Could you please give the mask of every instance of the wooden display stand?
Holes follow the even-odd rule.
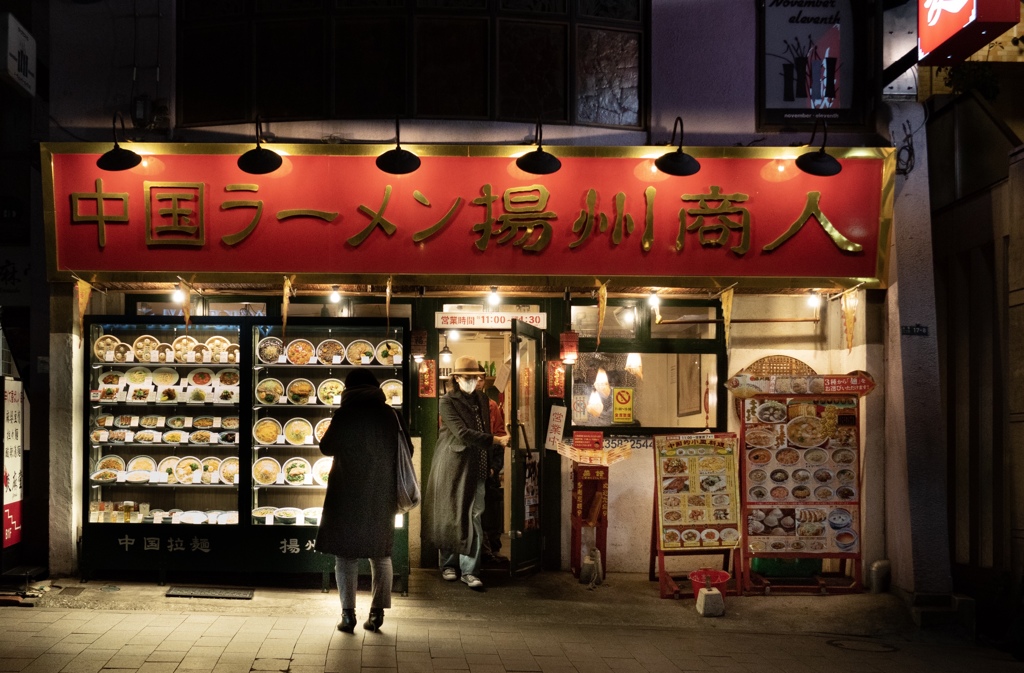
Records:
[[[692,550],[660,550],[658,544],[658,537],[660,529],[657,517],[657,503],[655,499],[654,515],[652,519],[651,540],[651,551],[649,569],[649,581],[659,581],[659,592],[660,598],[680,598],[680,581],[689,581],[686,576],[678,576],[670,574],[665,567],[665,558],[676,556],[691,556],[697,553],[704,555],[722,555],[721,569],[731,574],[734,579],[729,581],[733,587],[721,593],[739,595],[741,585],[734,570],[735,557],[733,552],[736,548],[702,549],[696,552]]]
[[[596,535],[596,547],[600,551],[602,560],[602,570],[607,564],[607,539],[608,513],[607,509],[608,497],[608,466],[588,465],[574,462],[572,468],[573,492],[573,509],[571,515],[571,540],[570,561],[571,569],[575,577],[579,578],[583,560],[581,550],[583,528],[594,528]]]

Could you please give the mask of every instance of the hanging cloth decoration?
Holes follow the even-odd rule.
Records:
[[[292,292],[292,284],[295,278],[294,274],[290,276],[284,276],[282,306],[282,342],[285,338],[289,303]]]
[[[390,313],[390,305],[392,297],[392,278],[390,275],[387,280],[386,287],[385,307],[386,317],[386,334],[389,329]]]
[[[607,304],[607,282],[601,283],[595,279],[595,281],[598,285],[597,293],[598,307],[598,322],[595,349],[595,353],[599,348],[601,335],[605,319]]]
[[[727,349],[729,348],[730,338],[731,317],[733,305],[733,299],[734,291],[731,287],[722,292],[721,299],[723,315],[724,335]]]
[[[79,333],[80,337],[79,348],[85,340],[84,327],[84,317],[91,296],[92,286],[88,283],[80,279],[76,279],[75,291]]]
[[[185,329],[186,335],[191,324],[191,317],[190,313],[191,305],[191,292],[192,288],[191,284],[195,276],[193,275],[188,283],[180,280],[179,287],[184,292],[183,312]]]
[[[854,329],[856,318],[856,310],[857,304],[856,297],[851,297],[848,292],[844,292],[841,297],[841,306],[843,317],[843,326],[848,352],[852,351],[854,336]]]

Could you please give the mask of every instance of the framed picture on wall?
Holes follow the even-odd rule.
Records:
[[[871,106],[876,56],[874,46],[880,41],[881,3],[867,3],[856,0],[831,0],[817,3],[783,2],[776,0],[761,0],[758,4],[757,90],[758,94],[758,127],[763,130],[793,130],[810,127],[818,119],[837,126],[866,128],[872,122]]]
[[[702,396],[703,391],[701,381],[701,355],[690,353],[688,354],[677,354],[677,417],[684,417],[700,413]]]

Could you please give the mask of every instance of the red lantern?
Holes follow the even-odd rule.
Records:
[[[579,334],[574,331],[570,330],[561,333],[559,337],[560,349],[560,359],[565,364],[574,364],[578,358]]]

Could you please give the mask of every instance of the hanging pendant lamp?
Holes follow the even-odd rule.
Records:
[[[675,120],[670,144],[675,144],[676,129],[679,128],[679,143],[676,151],[664,154],[655,161],[655,166],[664,173],[675,176],[689,176],[698,172],[701,167],[699,162],[693,157],[683,151],[683,122],[680,115]]]
[[[112,122],[112,132],[114,143],[113,148],[102,155],[96,162],[98,168],[107,171],[121,171],[133,168],[143,161],[137,153],[119,146],[116,131],[117,122],[120,118],[123,137],[125,128],[123,116],[118,112],[114,112]]]
[[[796,165],[804,172],[814,176],[827,177],[837,175],[843,169],[838,160],[826,153],[825,149],[827,142],[827,121],[823,121],[823,140],[820,150],[807,152],[796,159]],[[819,121],[816,120],[809,145],[813,143]]]
[[[543,150],[542,139],[542,122],[538,119],[535,129],[535,134],[538,148],[516,159],[516,163],[517,167],[527,173],[539,175],[545,175],[557,172],[561,167],[561,163],[559,159]]]
[[[242,154],[237,161],[238,167],[246,173],[260,175],[271,173],[279,168],[282,164],[282,157],[275,152],[261,147],[262,137],[262,126],[260,116],[256,116],[256,147]]]
[[[419,168],[421,164],[420,158],[412,152],[402,149],[400,145],[400,135],[399,120],[396,116],[395,124],[396,128],[396,147],[381,154],[376,160],[376,166],[382,171],[391,174],[407,174],[413,172]]]

